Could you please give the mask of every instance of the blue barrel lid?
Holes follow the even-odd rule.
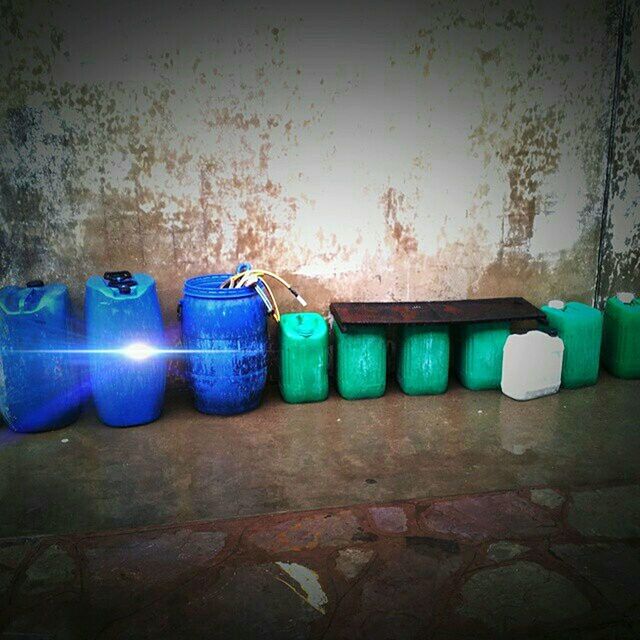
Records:
[[[221,288],[221,285],[229,279],[232,274],[209,274],[191,278],[185,281],[184,288],[184,292],[185,296],[208,299],[227,299],[247,297],[258,295],[253,287],[227,288]]]
[[[150,275],[143,273],[134,273],[128,281],[130,284],[125,288],[110,285],[109,281],[103,277],[98,275],[91,276],[87,281],[86,285],[87,289],[91,289],[113,300],[123,300],[134,299],[140,297],[150,288],[155,287],[155,281]]]
[[[32,286],[23,287],[15,286],[7,286],[0,289],[0,308],[5,314],[10,315],[26,314],[35,313],[46,307],[52,307],[56,305],[61,297],[68,297],[68,290],[65,285],[56,283],[45,285],[40,281],[32,281],[27,284]]]

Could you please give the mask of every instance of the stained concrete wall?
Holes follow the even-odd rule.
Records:
[[[330,299],[429,299],[521,294],[538,303],[555,296],[591,301],[595,293],[621,5],[615,0],[488,2],[277,2],[262,6],[244,2],[53,3],[3,1],[0,91],[0,284],[37,276],[68,281],[78,303],[88,274],[115,268],[150,271],[156,278],[167,315],[172,314],[186,276],[230,269],[241,259],[270,267],[293,279],[314,307],[325,311]],[[633,271],[638,251],[619,239],[620,230],[636,212],[619,187],[611,200],[608,288]],[[627,140],[616,167],[618,185],[631,157],[637,186],[637,130],[628,133],[622,117],[617,137]],[[628,53],[630,79],[635,40]]]
[[[610,189],[604,227],[601,278],[598,295],[601,301],[617,291],[633,291],[640,294],[640,0],[627,3],[621,46],[619,90],[616,103],[612,144]]]

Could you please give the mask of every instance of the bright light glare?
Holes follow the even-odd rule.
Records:
[[[121,352],[126,356],[131,359],[139,361],[145,360],[154,355],[159,351],[152,346],[142,343],[134,343],[122,349]]]

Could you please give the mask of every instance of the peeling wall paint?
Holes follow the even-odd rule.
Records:
[[[38,277],[68,281],[78,303],[88,274],[119,268],[148,271],[156,277],[166,314],[172,316],[185,278],[204,272],[227,271],[242,259],[270,267],[293,279],[314,308],[325,312],[331,299],[428,299],[520,294],[539,304],[555,296],[590,301],[594,293],[620,4],[611,0],[576,2],[446,2],[323,3],[313,7],[287,1],[263,6],[246,3],[116,3],[2,2],[0,89],[0,284]],[[634,255],[623,247],[618,262]]]
[[[603,246],[601,285],[599,294],[600,302],[620,291],[630,291],[640,295],[640,1],[627,2],[623,39],[620,74],[620,90],[612,148],[610,190]]]

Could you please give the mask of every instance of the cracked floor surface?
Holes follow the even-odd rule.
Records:
[[[7,538],[0,541],[1,630],[3,638],[241,638],[298,639],[511,638],[637,638],[640,633],[640,484],[616,484],[573,490],[545,487],[426,500],[395,502],[93,534]]]

